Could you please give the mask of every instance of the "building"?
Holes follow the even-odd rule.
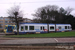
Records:
[[[15,25],[15,23],[11,21],[8,17],[0,17],[0,32],[4,30],[5,29],[5,25]],[[34,21],[32,20],[27,18],[23,18],[23,23],[32,23]]]
[[[33,20],[27,18],[23,18],[23,23],[33,23]]]
[[[5,27],[5,25],[15,25],[15,23],[11,21],[8,17],[0,17],[0,31],[3,31]]]

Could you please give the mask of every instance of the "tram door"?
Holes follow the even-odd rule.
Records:
[[[8,26],[7,32],[12,32],[13,31],[12,26]]]

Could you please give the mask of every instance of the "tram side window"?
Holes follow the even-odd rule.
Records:
[[[54,30],[54,27],[52,26],[51,25],[50,30]]]
[[[43,29],[44,31],[44,26]]]
[[[68,29],[71,29],[71,26],[68,26]]]
[[[28,26],[25,26],[25,30],[28,30]]]
[[[68,25],[68,29],[71,29],[69,27]]]
[[[65,26],[65,29],[67,29],[67,26]]]
[[[25,30],[24,29],[22,25],[21,27],[21,31]]]
[[[57,27],[60,29],[61,29],[61,26]]]
[[[41,25],[40,30],[44,30],[45,29],[43,25],[42,27]]]
[[[42,30],[42,26],[41,25],[40,30]]]
[[[29,30],[34,30],[34,26],[29,26]]]

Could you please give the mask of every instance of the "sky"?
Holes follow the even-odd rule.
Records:
[[[38,8],[48,5],[56,5],[60,7],[66,8],[69,7],[74,9],[71,14],[75,16],[75,0],[1,0],[0,3],[0,16],[7,17],[8,15],[7,11],[12,7],[15,5],[19,5],[21,10],[23,11],[23,17],[26,18],[32,19],[35,18],[31,15],[35,13]]]

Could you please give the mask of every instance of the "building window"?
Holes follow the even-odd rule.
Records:
[[[4,24],[7,25],[9,24]]]
[[[3,27],[0,27],[1,30]]]
[[[15,23],[14,21],[13,23]]]
[[[4,28],[3,27],[2,28],[3,24],[0,24],[0,29]]]
[[[29,26],[29,30],[34,30],[34,26]]]
[[[54,26],[50,26],[50,30],[54,30]]]
[[[3,23],[3,21],[0,21],[0,23]]]
[[[5,23],[8,23],[8,21],[5,21]]]
[[[28,30],[28,26],[25,26],[25,30]]]
[[[3,17],[0,17],[0,20],[3,20]]]
[[[22,25],[21,27],[21,31],[25,30],[24,29]]]
[[[65,26],[65,29],[67,29],[67,26]]]
[[[25,21],[27,21],[26,19]]]
[[[0,24],[2,27],[3,25],[4,24]]]
[[[10,20],[7,18],[5,18],[5,20]]]
[[[28,18],[26,21],[30,21]]]
[[[0,25],[3,26],[3,24]]]
[[[11,21],[8,22],[11,23]]]

